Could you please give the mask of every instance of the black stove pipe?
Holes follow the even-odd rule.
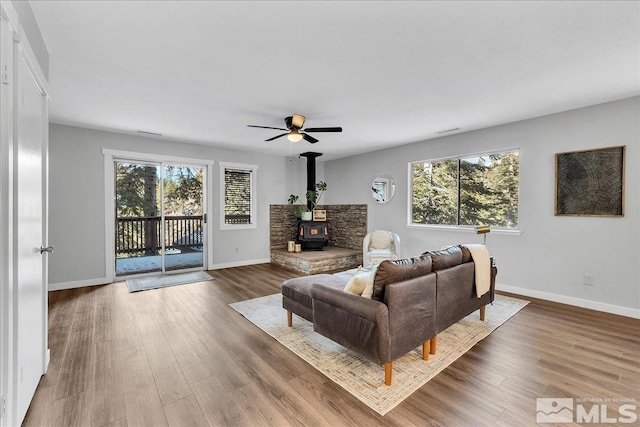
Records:
[[[316,158],[322,156],[322,153],[312,152],[306,152],[300,154],[300,156],[307,158],[307,192],[316,190],[315,183],[316,185]],[[307,205],[309,210],[313,209],[312,208],[312,204],[309,200]]]

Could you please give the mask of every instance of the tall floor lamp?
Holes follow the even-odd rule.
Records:
[[[483,244],[486,245],[486,239],[487,233],[491,232],[490,231],[490,227],[486,225],[482,226],[477,226],[476,229],[476,233],[478,234],[482,234],[483,236]]]

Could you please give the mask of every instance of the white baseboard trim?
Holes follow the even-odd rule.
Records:
[[[215,264],[207,268],[210,270],[214,270],[228,268],[238,267],[250,265],[269,263],[271,262],[270,258],[266,258],[264,259],[246,260],[234,262]]]
[[[83,287],[89,286],[102,285],[112,283],[112,280],[105,278],[97,278],[95,279],[90,279],[71,282],[65,282],[61,283],[49,284],[48,289],[49,291],[53,291]]]
[[[78,281],[49,284],[48,289],[49,291],[53,291],[83,287],[101,285],[112,283],[114,281],[105,277],[101,278],[82,280]],[[266,263],[270,263],[270,258],[263,258],[265,259],[246,260],[235,262],[214,264],[207,269],[213,270],[236,267]]]
[[[496,290],[541,299],[594,310],[633,318],[640,319],[640,310],[636,309],[609,304],[562,295],[539,291],[496,283]]]

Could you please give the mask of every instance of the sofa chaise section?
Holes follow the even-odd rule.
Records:
[[[380,300],[364,298],[327,285],[315,284],[311,287],[311,295],[313,302],[313,322],[315,331],[347,348],[360,354],[372,361],[385,367],[385,384],[390,385],[392,380],[393,361],[422,344],[423,359],[428,360],[430,349],[430,339],[436,335],[436,275],[431,272],[431,260],[427,257],[417,257],[409,260],[387,261],[382,262],[375,276],[374,287]]]

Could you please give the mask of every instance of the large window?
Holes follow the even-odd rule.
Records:
[[[255,208],[256,206],[255,182],[257,166],[236,164],[220,162],[221,204],[221,229],[256,228]]]
[[[410,203],[410,225],[433,225],[466,226],[488,225],[492,227],[511,229],[518,227],[519,157],[518,149],[512,151],[457,158],[410,163],[411,198]]]

